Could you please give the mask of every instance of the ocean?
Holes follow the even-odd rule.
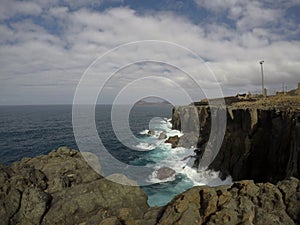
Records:
[[[185,157],[193,154],[193,149],[178,148],[172,149],[169,144],[164,143],[165,139],[160,139],[159,136],[163,131],[167,136],[182,135],[181,131],[172,130],[170,121],[172,110],[172,105],[152,104],[150,105],[136,105],[131,109],[129,117],[129,124],[131,132],[138,138],[139,142],[132,147],[124,145],[116,136],[111,121],[111,105],[97,105],[95,112],[95,121],[99,137],[101,138],[103,144],[110,154],[124,163],[135,166],[145,166],[150,168],[155,172],[144,177],[145,181],[150,185],[141,186],[148,195],[148,204],[151,206],[159,206],[164,205],[170,201],[174,196],[190,188],[195,185],[204,185],[215,186],[232,183],[230,177],[223,181],[218,178],[218,172],[203,169],[197,171],[191,167],[192,160],[181,160]],[[34,157],[43,154],[47,154],[52,150],[62,146],[67,146],[74,149],[78,149],[73,132],[72,121],[72,105],[40,105],[38,106],[0,106],[0,163],[8,165],[25,157]],[[158,180],[155,171],[162,167],[169,167],[176,171],[176,174],[164,180]],[[153,135],[148,135],[149,128],[154,131]]]

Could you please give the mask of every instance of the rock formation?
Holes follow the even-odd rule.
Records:
[[[155,135],[155,131],[151,130],[149,130],[147,134],[150,136],[154,136]]]
[[[172,177],[176,172],[176,171],[168,167],[163,167],[159,168],[156,172],[156,175],[157,179],[162,180]]]
[[[217,225],[230,224],[234,225],[238,224],[257,225],[270,225],[274,224],[291,225],[300,223],[300,204],[299,179],[291,178],[281,182],[279,182],[276,186],[270,183],[262,183],[256,184],[252,181],[248,180],[237,182],[230,186],[222,186],[214,188],[204,187],[195,187],[177,196],[165,207],[158,224],[162,225],[177,224],[196,224]]]
[[[96,156],[90,153],[83,153],[64,147],[62,147],[48,154],[34,158],[25,158],[20,162],[16,162],[10,167],[0,165],[0,225],[53,225],[57,224],[64,225],[139,225],[200,224],[262,224],[266,225],[271,224],[288,225],[300,224],[300,194],[299,179],[291,178],[280,182],[276,185],[269,183],[256,184],[252,181],[243,181],[237,182],[230,186],[223,186],[214,188],[208,187],[194,187],[177,196],[166,206],[148,208],[146,194],[137,186],[126,186],[114,183],[104,178],[90,168],[82,156],[82,154],[94,161]],[[118,175],[119,179],[131,181],[122,175]],[[98,172],[102,169],[99,164]]]
[[[172,147],[173,148],[177,146],[178,146],[179,139],[178,135],[174,135],[176,136],[169,137],[165,142],[166,143],[170,143]]]
[[[161,139],[166,139],[167,138],[166,131],[165,133],[164,131],[160,133],[158,139],[163,140]]]
[[[283,98],[275,98],[260,99],[256,101],[244,101],[228,99],[232,102],[226,101],[227,107],[226,111],[227,117],[227,124],[224,139],[217,155],[209,167],[224,174],[230,174],[234,180],[252,179],[258,182],[264,182],[269,181],[273,183],[290,176],[300,177],[300,98],[295,96],[287,96]],[[202,148],[207,146],[211,130],[211,111],[215,110],[213,106],[211,107],[204,103],[187,106],[180,106],[173,109],[172,123],[174,129],[182,130],[185,135],[180,139],[184,140],[184,136],[192,136],[197,139],[196,143],[198,148]],[[180,140],[173,147],[186,145],[188,144],[193,145],[195,140],[185,138],[185,142]],[[198,114],[196,118],[194,115],[196,110]],[[214,143],[219,140],[213,140]],[[194,135],[189,134],[194,133]]]
[[[142,219],[144,213],[150,208],[147,204],[147,195],[138,187],[120,185],[105,179],[92,169],[89,166],[82,157],[82,154],[90,154],[90,157],[97,157],[89,153],[80,153],[77,151],[62,147],[46,156],[40,156],[31,159],[25,158],[20,162],[16,162],[10,167],[1,166],[0,171],[0,225],[17,224],[24,225],[35,224],[51,225],[58,224],[99,224],[104,218],[119,215],[118,219],[126,214],[130,214],[131,219]]]

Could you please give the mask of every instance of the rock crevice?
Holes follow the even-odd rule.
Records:
[[[199,148],[206,148],[203,161],[207,160],[205,157],[209,155],[209,151],[213,152],[217,142],[222,142],[218,152],[214,160],[210,163],[209,168],[217,171],[221,171],[222,174],[230,174],[234,180],[252,179],[258,182],[271,182],[275,183],[283,179],[291,176],[300,177],[300,111],[292,109],[261,108],[257,107],[247,108],[228,106],[225,133],[223,140],[210,139],[211,132],[218,133],[217,129],[211,127],[211,111],[215,111],[212,107],[202,106],[182,106],[173,108],[172,124],[174,129],[179,129],[185,134],[171,146],[196,146]],[[199,133],[195,132],[195,127],[187,126],[183,126],[184,123],[197,123],[198,120]],[[198,114],[197,118],[192,114],[189,120],[189,114],[192,110],[191,107],[197,108]]]
[[[216,187],[194,187],[175,197],[167,206],[150,208],[147,204],[147,196],[139,187],[117,184],[105,179],[89,167],[79,152],[64,147],[45,155],[15,163],[10,167],[0,165],[0,225],[35,225],[39,224],[44,225],[99,225],[125,224],[130,225],[146,225],[195,224],[205,225],[220,224],[248,224],[265,225],[269,224],[292,225],[300,223],[300,193],[299,180],[295,178],[289,178],[279,182],[275,185],[270,183],[255,183],[249,180],[236,182],[231,185]],[[72,185],[65,185],[64,177],[60,175],[65,174],[75,174],[72,179]],[[130,181],[122,175],[114,175],[121,179]]]

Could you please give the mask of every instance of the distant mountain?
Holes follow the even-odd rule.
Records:
[[[137,102],[136,105],[170,105],[172,104],[167,101],[153,101],[141,100]]]

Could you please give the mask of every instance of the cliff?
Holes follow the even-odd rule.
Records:
[[[210,163],[209,168],[221,172],[224,176],[230,174],[234,180],[251,179],[257,182],[276,182],[290,176],[300,177],[300,96],[288,96],[282,97],[275,96],[264,99],[258,99],[240,100],[234,97],[225,99],[226,103],[226,111],[226,123],[224,140],[209,140],[211,132],[217,133],[218,129],[212,129],[211,124],[211,112],[217,111],[214,105],[209,106],[206,101],[187,106],[178,106],[173,109],[172,122],[173,128],[182,130],[185,134],[176,146],[192,146],[196,139],[196,147],[208,149],[218,141],[221,142],[219,151],[214,160]]]
[[[21,161],[14,163],[10,168],[0,164],[0,207],[1,225],[100,225],[153,225],[158,224],[162,225],[179,224],[247,224],[266,225],[270,224],[289,225],[300,224],[300,188],[299,179],[291,178],[280,182],[276,185],[269,183],[260,183],[256,184],[252,181],[240,181],[228,186],[223,186],[214,188],[208,187],[194,187],[177,196],[166,206],[149,208],[146,195],[140,187],[117,184],[106,179],[90,168],[81,155],[86,154],[94,163],[98,162],[97,157],[91,153],[81,153],[64,146],[45,155],[34,158],[25,158]],[[124,175],[116,175],[123,183],[132,184]],[[100,164],[97,172],[101,170]]]

